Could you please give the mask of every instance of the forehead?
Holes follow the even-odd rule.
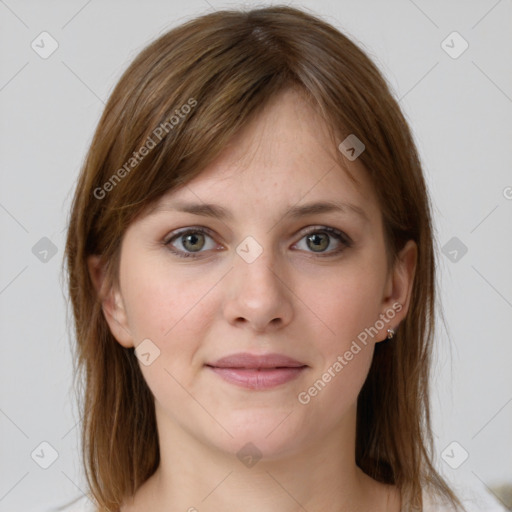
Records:
[[[235,207],[263,211],[281,210],[282,204],[295,205],[319,200],[342,203],[367,212],[368,217],[379,216],[380,212],[370,179],[366,170],[357,160],[351,162],[341,157],[325,122],[298,91],[288,90],[273,98],[264,110],[239,132],[216,158],[197,176],[185,185],[170,191],[155,204],[151,211],[156,211],[171,201],[195,199],[195,203],[206,203],[229,204]],[[355,183],[348,173],[356,179]]]

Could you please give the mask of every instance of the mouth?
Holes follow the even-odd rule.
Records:
[[[232,384],[249,389],[258,390],[270,389],[287,383],[295,379],[305,371],[308,367],[306,364],[296,360],[280,354],[253,355],[246,353],[240,353],[222,358],[212,363],[207,363],[205,366],[226,381]]]

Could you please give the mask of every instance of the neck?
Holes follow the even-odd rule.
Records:
[[[355,462],[355,409],[348,413],[341,424],[321,439],[317,439],[295,451],[272,457],[264,457],[257,461],[245,459],[246,465],[236,456],[200,441],[156,408],[160,447],[160,464],[156,472],[144,483],[131,501],[121,508],[121,512],[136,512],[140,510],[198,512],[222,511],[267,512],[298,511],[318,512],[328,510],[343,512],[375,510],[377,503],[380,511],[398,511],[396,501],[385,503],[391,495],[391,487],[378,483],[362,472]]]

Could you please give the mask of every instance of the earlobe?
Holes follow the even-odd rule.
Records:
[[[383,300],[384,315],[391,317],[387,326],[392,328],[396,331],[400,323],[406,316],[409,308],[417,263],[417,244],[412,240],[408,240],[398,255],[396,262],[389,277],[387,285],[387,293]],[[384,333],[382,338],[386,337],[388,333]],[[386,314],[393,312],[392,316]]]
[[[105,268],[100,256],[96,255],[88,256],[87,264],[90,276],[96,291],[98,300],[101,304],[103,313],[112,334],[119,343],[126,348],[135,346],[128,325],[128,321],[121,293],[116,287],[109,283],[106,275]]]

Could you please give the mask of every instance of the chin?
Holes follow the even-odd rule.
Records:
[[[210,439],[211,443],[216,445],[218,449],[234,455],[239,458],[245,455],[270,459],[284,457],[298,451],[305,434],[297,423],[297,419],[292,411],[273,410],[268,409],[264,410],[239,411],[219,421],[233,437],[225,435],[220,436],[216,439]]]

